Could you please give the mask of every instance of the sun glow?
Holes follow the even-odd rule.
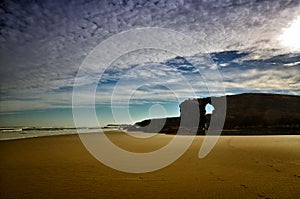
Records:
[[[298,16],[298,18],[293,21],[288,27],[284,29],[282,34],[280,35],[279,39],[282,44],[283,45],[291,49],[292,50],[300,50],[300,16]]]

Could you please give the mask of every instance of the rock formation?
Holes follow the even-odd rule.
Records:
[[[180,117],[146,120],[136,123],[131,130],[135,130],[137,128],[142,131],[148,132],[177,133],[179,127],[186,130],[197,129],[197,134],[204,134],[204,130],[209,126],[211,120],[218,120],[220,113],[220,109],[226,108],[226,115],[223,129],[226,130],[265,129],[285,129],[287,130],[296,129],[298,135],[300,127],[300,96],[274,94],[252,93],[245,93],[247,94],[242,94],[217,97],[210,97],[197,99],[187,100],[180,104]],[[205,111],[205,106],[209,104],[213,105],[215,109],[212,115],[207,115]],[[223,103],[218,102],[225,102],[225,108]]]

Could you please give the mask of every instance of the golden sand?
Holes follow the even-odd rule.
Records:
[[[44,137],[0,142],[0,167],[1,171],[0,186],[0,198],[296,198],[300,196],[300,136],[224,136],[220,138],[217,144],[207,157],[203,159],[198,159],[198,153],[204,137],[197,137],[186,153],[174,163],[165,168],[154,172],[139,174],[133,174],[117,171],[105,166],[91,156],[82,144],[77,135]],[[172,139],[171,135],[159,135],[149,139],[130,138],[129,136],[119,133],[109,133],[111,140],[118,145],[130,151],[145,152],[158,149],[166,144]]]

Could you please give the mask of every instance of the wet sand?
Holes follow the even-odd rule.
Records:
[[[222,136],[215,147],[208,156],[203,159],[198,159],[198,153],[204,137],[200,136],[195,139],[192,145],[184,155],[175,162],[167,167],[154,172],[139,174],[133,174],[117,171],[103,165],[90,155],[81,142],[77,135],[65,135],[61,136],[55,136],[6,141],[0,141],[0,198],[297,198],[300,194],[300,136]],[[130,151],[141,152],[146,152],[158,149],[166,144],[172,139],[171,135],[159,135],[147,140],[134,138],[118,133],[109,133],[111,140],[118,145]]]

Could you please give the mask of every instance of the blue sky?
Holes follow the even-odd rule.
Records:
[[[205,97],[210,95],[207,88],[207,83],[201,78],[200,71],[187,60],[200,60],[203,54],[208,55],[221,73],[226,94],[233,94],[249,92],[262,92],[300,95],[300,47],[298,35],[300,35],[300,8],[299,1],[192,1],[188,0],[170,1],[54,1],[23,2],[2,1],[0,9],[0,96],[0,126],[73,126],[72,111],[72,97],[73,85],[78,69],[86,57],[99,43],[116,34],[137,28],[152,27],[167,28],[187,35],[200,42],[206,52],[192,52],[185,56],[179,56],[161,50],[143,49],[126,54],[118,59],[108,67],[100,80],[96,79],[97,74],[93,70],[87,71],[88,75],[81,78],[81,87],[87,90],[96,81],[98,86],[96,94],[96,111],[101,125],[116,122],[112,112],[112,104],[119,123],[130,123],[152,117],[179,116],[179,103],[186,99],[195,97],[194,93],[183,83],[186,78],[191,84],[197,97]],[[91,126],[87,112],[91,105],[83,102],[79,108],[86,117],[86,124]],[[130,117],[122,116],[129,106]],[[140,85],[132,92],[132,85]],[[210,93],[217,96],[222,93]]]

